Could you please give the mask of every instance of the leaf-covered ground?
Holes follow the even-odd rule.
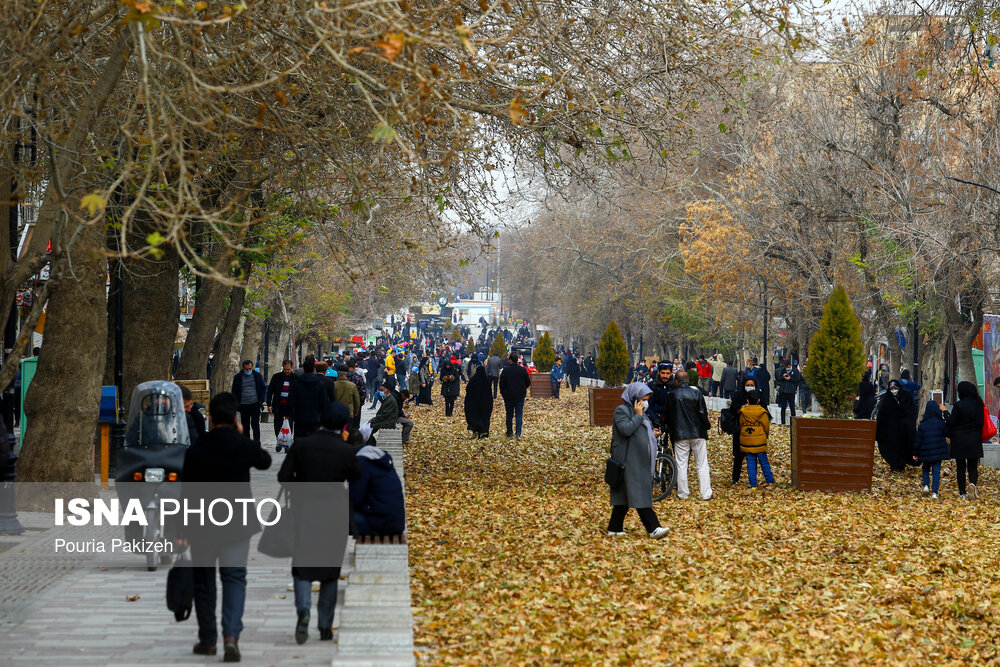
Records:
[[[788,429],[773,428],[770,455],[777,485],[757,491],[730,485],[731,444],[715,431],[709,444],[714,500],[696,500],[697,477],[691,467],[692,497],[685,502],[672,497],[653,506],[672,535],[660,542],[648,539],[633,511],[628,515],[625,537],[607,537],[608,497],[602,477],[611,428],[588,428],[586,392],[564,393],[560,400],[527,400],[523,439],[504,439],[502,403],[498,402],[490,440],[470,440],[459,408],[453,418],[444,418],[443,400],[415,410],[416,430],[406,453],[408,523],[417,642],[425,664],[836,664],[840,665],[982,663],[1000,660],[996,616],[1000,609],[1000,550],[997,546],[998,473],[987,468],[980,475],[980,502],[972,504],[957,498],[954,462],[945,462],[940,502],[921,496],[919,468],[893,475],[876,454],[876,477],[872,493],[835,495],[790,489]]]

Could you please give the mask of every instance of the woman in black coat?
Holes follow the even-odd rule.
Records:
[[[441,383],[441,393],[445,401],[445,417],[452,417],[455,402],[460,393],[461,366],[457,358],[453,356],[449,360],[443,361],[441,365],[440,377]]]
[[[952,458],[956,459],[959,496],[966,499],[966,470],[968,470],[968,493],[973,501],[977,499],[978,460],[983,457],[982,434],[984,423],[984,404],[978,393],[977,387],[968,381],[959,382],[957,389],[959,399],[946,419],[951,436],[950,452]]]
[[[429,356],[424,356],[421,360],[418,372],[418,376],[420,385],[417,403],[423,405],[433,405],[431,393],[431,389],[433,374]]]
[[[485,438],[489,436],[490,426],[494,403],[490,379],[484,366],[479,365],[475,373],[467,384],[464,409],[468,430],[472,431],[476,438]]]
[[[910,392],[902,389],[898,380],[892,380],[886,393],[881,400],[877,418],[876,437],[880,454],[893,471],[902,472],[908,463],[912,464],[912,445],[915,428],[915,423],[912,417],[913,409],[913,398]]]
[[[867,372],[858,386],[858,398],[854,407],[854,415],[855,419],[864,420],[870,419],[876,405],[875,390],[874,385],[870,380],[870,372]]]
[[[752,377],[746,377],[733,395],[729,407],[734,417],[738,420],[738,415],[741,408],[748,403],[747,395],[748,391],[759,388],[757,380]],[[739,428],[732,435],[733,447],[732,482],[735,486],[739,482],[743,466],[744,455],[739,445]],[[760,405],[766,409],[768,404],[767,398],[760,393]]]

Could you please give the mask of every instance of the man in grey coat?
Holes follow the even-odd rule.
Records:
[[[497,396],[498,392],[498,385],[502,363],[502,361],[500,357],[496,355],[490,355],[486,362],[486,370],[492,386],[494,400]]]
[[[659,433],[644,414],[652,390],[644,383],[632,383],[626,387],[622,395],[622,404],[615,409],[612,434],[611,457],[625,467],[624,480],[617,486],[610,488],[610,499],[612,511],[607,530],[610,536],[624,536],[623,521],[630,507],[635,508],[650,538],[661,539],[668,533],[668,529],[661,526],[652,508],[652,481]]]
[[[727,363],[721,375],[720,386],[721,396],[726,399],[731,399],[733,395],[738,389],[738,385],[739,373],[734,365],[732,361]]]

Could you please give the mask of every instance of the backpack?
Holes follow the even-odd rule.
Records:
[[[731,408],[725,408],[721,410],[719,420],[719,427],[722,432],[732,435],[736,433],[738,429],[738,425],[736,417]]]

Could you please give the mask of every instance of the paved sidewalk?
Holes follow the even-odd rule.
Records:
[[[103,665],[172,665],[215,664],[221,660],[221,636],[219,657],[198,657],[191,653],[198,629],[194,616],[179,624],[165,606],[166,567],[150,573],[142,565],[142,555],[134,556],[138,568],[79,568],[68,559],[59,559],[51,545],[61,528],[52,527],[52,514],[22,513],[18,517],[28,530],[24,536],[0,536],[0,665],[44,664]],[[308,643],[298,646],[293,637],[295,618],[289,560],[267,558],[256,550],[257,537],[251,543],[244,627],[240,642],[244,663],[254,665],[330,665],[337,651],[337,641],[319,642],[314,605]],[[268,471],[253,471],[252,482],[256,494],[276,484],[276,475],[284,454],[275,454],[273,425],[262,423],[262,439],[274,460]],[[345,559],[334,626],[339,627],[343,598],[349,586],[350,560]],[[350,539],[347,553],[354,547]]]

